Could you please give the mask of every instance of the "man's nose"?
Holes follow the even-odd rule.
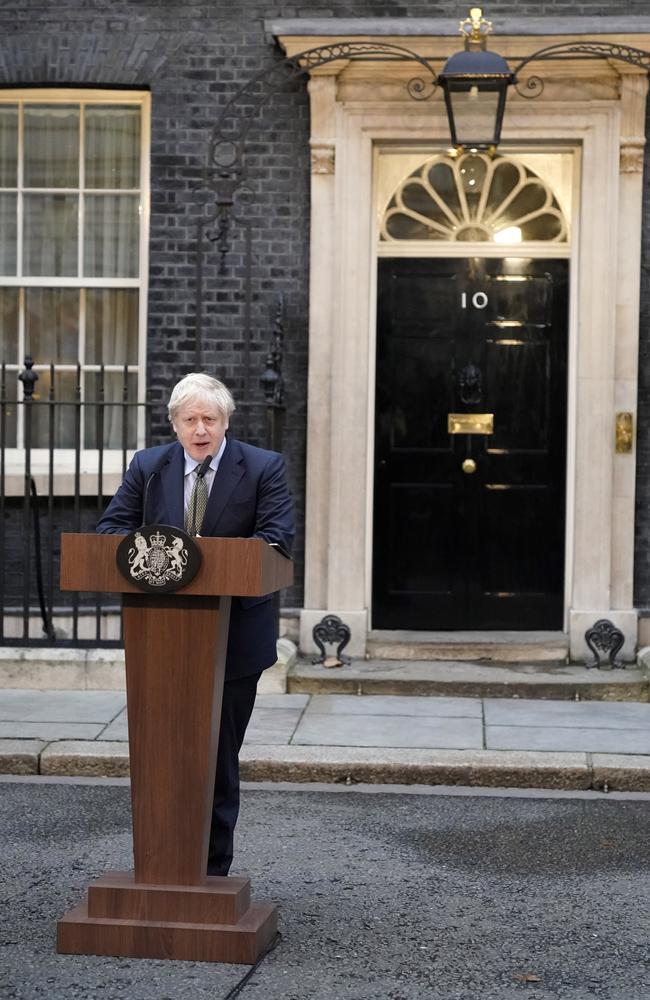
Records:
[[[205,426],[201,420],[200,419],[197,423],[196,428],[196,433],[200,435],[202,435],[207,432]]]

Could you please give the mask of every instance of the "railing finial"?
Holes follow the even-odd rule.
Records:
[[[27,355],[24,360],[25,369],[17,377],[23,384],[24,399],[31,401],[33,397],[35,384],[39,377],[38,373],[33,370],[33,359],[31,355]]]

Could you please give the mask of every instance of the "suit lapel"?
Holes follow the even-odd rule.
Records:
[[[215,535],[215,529],[226,505],[245,471],[243,457],[237,441],[233,439],[228,438],[227,446],[219,464],[209,496],[201,535]]]
[[[184,455],[183,448],[177,443],[174,448],[171,460],[161,471],[161,481],[163,497],[169,515],[168,523],[181,528],[184,526]]]

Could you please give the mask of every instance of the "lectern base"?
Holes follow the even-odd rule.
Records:
[[[88,898],[67,913],[57,924],[57,952],[68,954],[89,954],[139,958],[156,958],[241,964],[254,964],[274,938],[277,930],[277,907],[270,904],[250,904],[250,883],[248,879],[208,877],[201,886],[176,886],[135,883],[132,873],[114,872],[103,876],[89,887]]]

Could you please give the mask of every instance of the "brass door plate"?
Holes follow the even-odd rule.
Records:
[[[494,415],[491,413],[448,413],[448,434],[479,434],[488,435],[493,433],[493,421]]]
[[[616,414],[616,442],[615,447],[616,453],[620,454],[631,453],[633,444],[633,414],[630,412],[620,412]]]

